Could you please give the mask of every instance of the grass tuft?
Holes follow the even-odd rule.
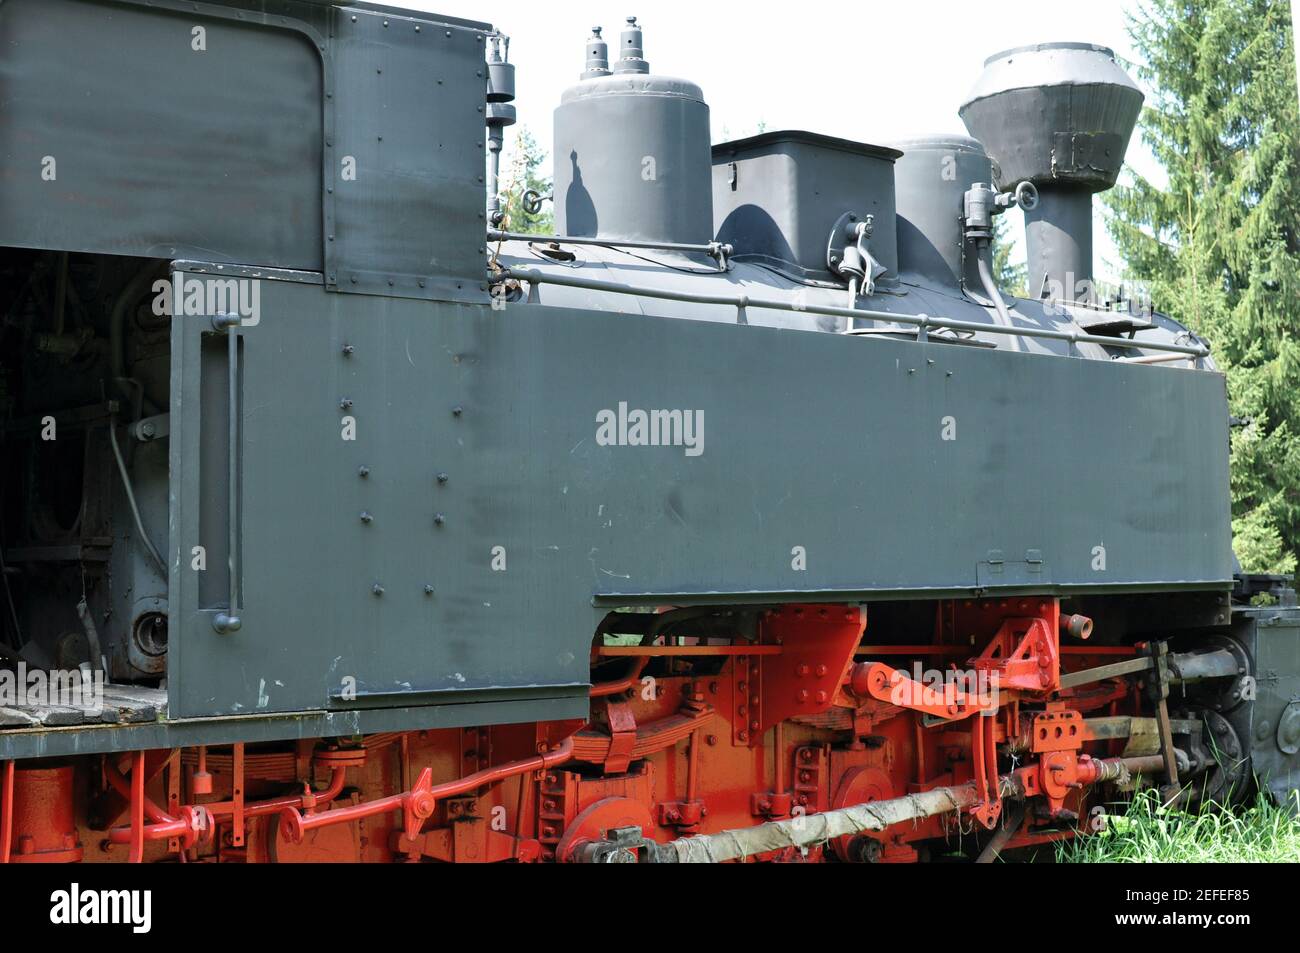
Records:
[[[1245,863],[1300,862],[1300,793],[1292,792],[1298,803],[1280,807],[1261,794],[1252,806],[1228,810],[1209,803],[1194,813],[1179,809],[1166,809],[1154,789],[1137,793],[1124,814],[1108,815],[1102,831],[1057,844],[1057,861],[1068,863]]]

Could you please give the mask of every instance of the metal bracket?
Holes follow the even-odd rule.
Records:
[[[827,248],[827,269],[849,283],[849,308],[855,307],[857,296],[874,294],[875,280],[888,270],[871,255],[869,242],[874,230],[874,216],[870,215],[861,218],[854,212],[845,212],[837,220],[831,230]]]
[[[1165,769],[1166,779],[1170,789],[1169,796],[1173,796],[1179,785],[1179,773],[1167,703],[1169,675],[1167,662],[1168,646],[1165,641],[1153,641],[1146,644],[1145,648],[1153,663],[1154,675],[1148,683],[1148,691],[1155,702],[1157,723],[1159,728],[1161,751]]]
[[[611,737],[609,751],[603,766],[606,774],[621,774],[626,772],[631,763],[636,736],[636,721],[630,706],[625,702],[609,699],[606,703],[609,728]]]
[[[139,420],[129,426],[129,432],[132,438],[140,442],[149,442],[169,436],[170,432],[170,414],[165,413]]]

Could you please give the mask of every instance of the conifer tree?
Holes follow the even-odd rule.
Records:
[[[1005,214],[994,218],[993,254],[992,269],[994,278],[1002,293],[1026,298],[1027,264],[1024,260],[1012,261],[1014,246],[1010,234],[1011,228]]]
[[[1137,70],[1150,94],[1140,122],[1141,135],[1168,176],[1163,188],[1129,171],[1126,183],[1105,194],[1108,228],[1133,277],[1147,282],[1156,308],[1185,323],[1210,342],[1215,362],[1226,373],[1230,410],[1233,417],[1231,475],[1234,548],[1246,572],[1293,572],[1300,552],[1300,116],[1291,12],[1288,0],[1149,0],[1130,20],[1130,33],[1144,63]]]
[[[553,202],[545,201],[538,212],[531,212],[525,207],[524,194],[530,190],[539,195],[549,197],[552,191],[551,179],[542,176],[540,171],[546,156],[525,126],[519,126],[514,138],[511,161],[502,171],[500,184],[503,194],[503,209],[506,215],[505,224],[508,231],[532,234],[552,234],[554,229]]]

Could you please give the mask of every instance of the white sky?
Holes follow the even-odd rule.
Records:
[[[564,89],[578,81],[590,28],[599,24],[614,51],[626,16],[637,15],[645,33],[645,55],[654,73],[677,75],[699,83],[710,106],[714,142],[753,134],[763,122],[768,130],[800,129],[867,142],[888,143],[891,139],[940,132],[965,132],[956,111],[981,70],[984,57],[1010,47],[1045,41],[1087,41],[1111,47],[1124,59],[1136,59],[1125,28],[1127,11],[1136,10],[1139,0],[1100,0],[1071,4],[1039,0],[1003,0],[993,8],[946,0],[870,0],[853,4],[815,0],[751,6],[678,0],[555,3],[515,0],[398,0],[394,5],[489,22],[511,37],[511,61],[516,63],[519,119],[550,155],[552,112]],[[1097,277],[1115,277],[1120,265],[1094,205],[1094,237]],[[1135,134],[1127,159],[1135,169],[1162,182],[1160,171]],[[1022,235],[1018,212],[1012,232]]]

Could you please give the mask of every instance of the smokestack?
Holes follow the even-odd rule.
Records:
[[[1035,210],[1025,212],[1029,296],[1078,300],[1092,297],[1092,195],[1114,186],[1144,97],[1107,48],[1085,43],[1048,43],[1008,50],[986,59],[984,71],[959,113],[972,136],[980,140],[993,161],[994,180],[999,189],[1010,190],[1026,179],[1034,183],[1041,197]]]

